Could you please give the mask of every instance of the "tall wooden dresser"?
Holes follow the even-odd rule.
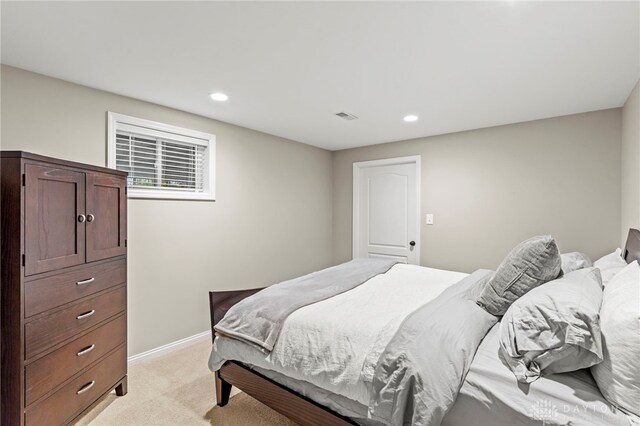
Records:
[[[54,425],[70,423],[115,388],[117,395],[125,395],[127,385],[127,365],[126,286],[127,248],[126,173],[17,151],[1,151],[0,156],[1,257],[0,368],[1,395],[0,416],[2,425]]]

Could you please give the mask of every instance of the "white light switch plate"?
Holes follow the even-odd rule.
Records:
[[[433,225],[434,223],[434,215],[432,214],[426,214],[426,224],[429,225]]]

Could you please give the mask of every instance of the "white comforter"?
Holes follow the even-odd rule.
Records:
[[[369,401],[370,385],[377,360],[405,317],[422,305],[437,297],[444,289],[469,275],[464,273],[441,270],[412,265],[398,264],[386,273],[377,276],[356,288],[326,300],[299,309],[288,317],[272,352],[267,354],[236,340],[222,337],[215,338],[214,349],[217,359],[239,360],[247,364],[278,372],[294,379],[307,381],[319,387],[366,405]],[[213,365],[213,354],[209,365],[214,369],[220,366]]]

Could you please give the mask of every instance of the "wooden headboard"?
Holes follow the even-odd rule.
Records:
[[[629,232],[626,244],[623,253],[623,257],[627,263],[631,263],[636,259],[640,264],[640,230],[631,228]]]

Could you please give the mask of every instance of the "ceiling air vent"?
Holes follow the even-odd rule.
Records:
[[[354,115],[344,112],[338,112],[340,113],[336,113],[335,115],[346,120],[354,120],[358,118]]]

